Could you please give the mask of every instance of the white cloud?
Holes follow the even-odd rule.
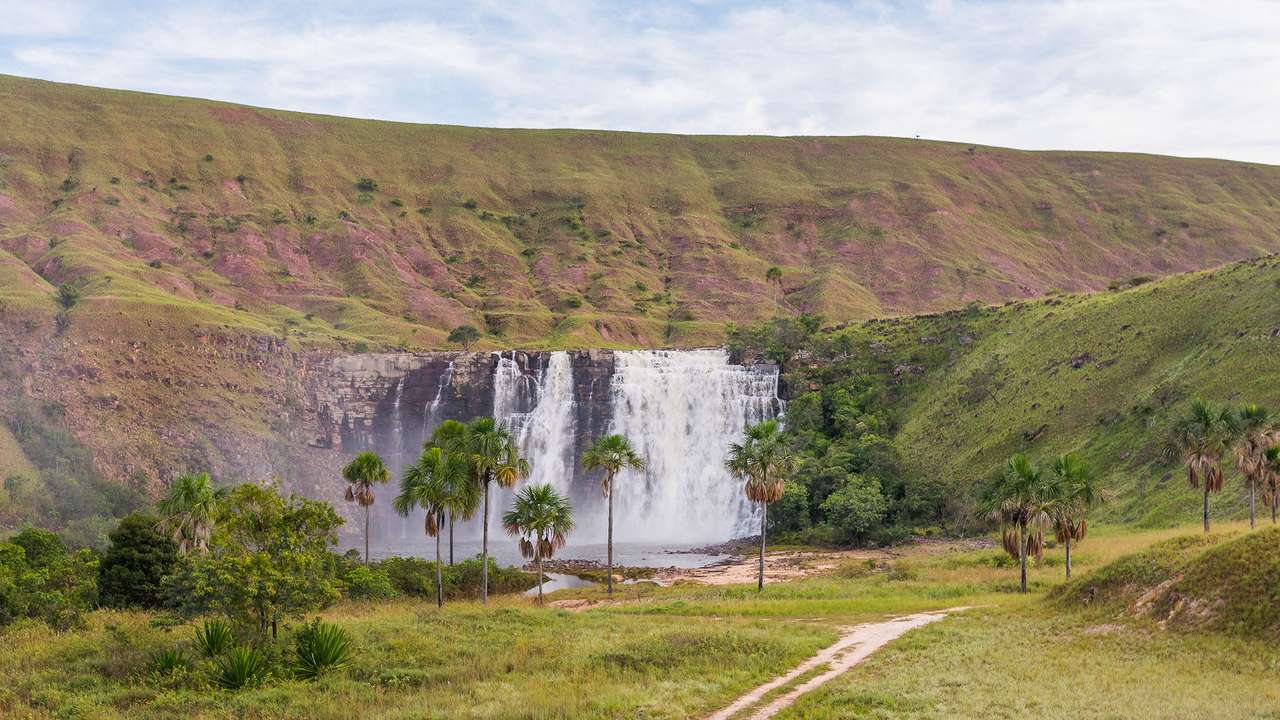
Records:
[[[0,40],[0,70],[60,80],[207,97],[296,109],[402,120],[502,126],[578,127],[702,133],[875,134],[927,137],[1016,147],[1123,150],[1222,157],[1280,163],[1280,140],[1273,131],[1280,95],[1271,91],[1280,71],[1280,14],[1265,0],[1240,0],[1229,8],[1197,2],[930,3],[912,9],[895,4],[841,4],[814,2],[621,4],[574,1],[529,5],[485,1],[460,11],[444,4],[416,14],[372,2],[359,13],[342,7],[227,11],[212,4],[148,8],[111,23],[99,8],[93,24],[63,5],[65,19],[43,27],[2,9],[0,20],[25,29]],[[90,35],[67,36],[91,24]]]

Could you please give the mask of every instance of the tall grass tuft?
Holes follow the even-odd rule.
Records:
[[[215,666],[212,679],[218,687],[229,690],[237,690],[258,684],[266,680],[270,674],[268,660],[263,653],[252,647],[239,646],[231,649],[215,659]]]
[[[195,635],[195,647],[204,657],[213,658],[219,656],[231,648],[234,643],[234,636],[230,625],[225,621],[218,619],[204,621],[200,627],[196,628]]]
[[[296,676],[303,679],[314,680],[326,673],[344,668],[351,662],[354,654],[354,645],[348,633],[337,625],[322,622],[317,619],[298,631],[296,638],[296,661],[294,669]]]

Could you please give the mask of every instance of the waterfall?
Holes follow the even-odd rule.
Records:
[[[552,352],[547,366],[536,380],[535,404],[532,410],[520,419],[517,430],[513,430],[524,457],[529,458],[531,463],[530,483],[549,483],[562,492],[571,492],[575,460],[575,403],[572,367],[568,352]]]
[[[577,460],[599,433],[618,433],[627,437],[648,465],[643,472],[624,470],[614,484],[615,541],[633,545],[667,546],[714,542],[757,533],[758,509],[745,499],[742,484],[723,468],[729,444],[741,439],[745,426],[781,414],[777,369],[770,365],[733,365],[724,349],[681,351],[617,351],[580,363],[586,357],[573,352],[529,353],[507,351],[492,354],[491,397],[480,396],[483,409],[508,426],[532,472],[521,484],[548,483],[571,498],[576,528],[569,542],[586,552],[602,552],[606,515],[600,472],[583,473]],[[405,428],[405,416],[416,430],[418,417],[401,409],[401,395],[408,402],[421,398],[423,436],[427,438],[474,385],[455,386],[452,362],[429,386],[401,380],[388,390],[390,415],[383,447],[400,448],[396,470],[414,459],[400,446],[417,434]],[[492,488],[489,520],[491,542],[503,536],[498,520],[510,506],[515,489]],[[422,516],[416,512],[401,525],[399,551],[425,541],[417,530]],[[457,527],[460,543],[479,540],[479,525],[469,521]],[[385,510],[394,496],[394,482],[380,495],[379,504]]]
[[[424,413],[423,424],[423,434],[424,442],[430,438],[431,434],[446,418],[440,417],[440,408],[445,390],[451,384],[455,370],[455,363],[451,360],[440,380],[433,400],[427,407]]]
[[[725,350],[636,351],[616,353],[612,390],[611,431],[626,436],[648,464],[644,472],[625,471],[615,484],[615,537],[623,541],[716,541],[753,533],[754,506],[745,499],[741,482],[731,477],[724,467],[729,444],[740,439],[746,426],[774,416],[779,410],[776,369],[732,365]]]

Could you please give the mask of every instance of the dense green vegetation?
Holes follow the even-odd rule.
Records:
[[[1098,488],[1113,499],[1092,513],[1096,519],[1165,526],[1201,515],[1204,491],[1176,477],[1185,458],[1170,440],[1198,396],[1230,407],[1230,418],[1238,418],[1244,402],[1276,407],[1280,393],[1272,379],[1280,372],[1279,340],[1272,311],[1280,299],[1280,261],[1270,258],[1087,296],[1064,295],[994,307],[973,306],[937,315],[884,319],[824,330],[817,316],[778,319],[763,325],[730,329],[729,346],[737,357],[763,356],[782,363],[784,389],[792,396],[787,409],[788,432],[801,452],[801,461],[780,502],[771,511],[771,527],[796,539],[827,542],[885,541],[937,527],[956,533],[974,529],[981,489],[1001,474],[1008,457],[1020,451],[1047,458],[1074,451],[1096,472]],[[1210,513],[1235,518],[1247,512],[1251,483],[1219,445],[1217,449],[1226,491],[1209,495]]]

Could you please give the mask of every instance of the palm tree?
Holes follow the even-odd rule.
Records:
[[[1052,479],[1052,508],[1050,512],[1054,525],[1057,542],[1065,544],[1065,557],[1066,579],[1071,578],[1071,541],[1082,541],[1087,534],[1086,512],[1102,498],[1097,489],[1092,471],[1076,453],[1067,453],[1056,458],[1050,468]]]
[[[156,505],[161,518],[157,526],[161,532],[167,532],[182,553],[188,553],[194,550],[202,552],[207,550],[218,512],[219,501],[225,492],[213,488],[210,477],[207,473],[178,475],[171,484],[166,495]]]
[[[778,266],[771,266],[766,272],[766,280],[772,285],[776,286],[774,294],[775,305],[778,301],[778,293],[781,289],[782,283],[782,269]]]
[[[1277,510],[1280,506],[1280,444],[1269,446],[1264,452],[1263,503],[1270,508],[1273,525],[1277,523]]]
[[[366,451],[360,453],[348,464],[342,470],[343,479],[349,484],[344,495],[347,502],[356,502],[365,509],[364,536],[365,546],[364,561],[366,565],[369,560],[369,508],[375,501],[374,485],[389,482],[390,474],[382,459],[375,453]]]
[[[1004,549],[1020,563],[1020,592],[1027,592],[1027,557],[1034,554],[1039,560],[1043,549],[1043,528],[1051,522],[1050,510],[1054,507],[1053,489],[1041,470],[1035,466],[1025,454],[1019,453],[1010,458],[1003,474],[986,489],[979,506],[1000,523]]]
[[[1176,421],[1171,431],[1169,446],[1186,467],[1191,488],[1203,488],[1203,527],[1206,534],[1210,531],[1209,494],[1223,489],[1224,477],[1219,464],[1224,453],[1230,448],[1238,434],[1240,425],[1237,415],[1228,408],[1219,408],[1201,399],[1195,399],[1185,415]]]
[[[519,480],[528,476],[530,469],[529,462],[520,456],[518,447],[509,429],[491,417],[482,417],[472,420],[462,431],[453,426],[446,432],[445,449],[462,454],[467,458],[473,480],[483,491],[482,532],[482,574],[481,601],[487,603],[488,591],[488,554],[487,550],[490,486],[495,483],[501,487],[511,487]]]
[[[406,518],[416,506],[425,510],[424,531],[426,535],[436,539],[436,572],[437,606],[443,607],[442,563],[440,537],[445,515],[458,501],[457,488],[469,485],[474,486],[470,478],[469,468],[464,456],[446,453],[441,447],[426,447],[416,462],[406,469],[400,481],[400,492],[393,502],[396,511]]]
[[[1245,481],[1249,492],[1250,522],[1251,529],[1256,528],[1256,496],[1258,488],[1265,480],[1267,471],[1266,467],[1265,452],[1277,439],[1275,428],[1275,419],[1269,410],[1255,404],[1250,404],[1241,409],[1238,419],[1240,438],[1240,443],[1236,446],[1237,467]]]
[[[502,521],[508,535],[520,537],[519,545],[523,557],[535,559],[538,575],[538,603],[543,604],[543,560],[552,557],[555,551],[565,545],[567,533],[573,529],[572,509],[568,500],[548,484],[527,486],[517,493],[512,510],[504,514]]]
[[[454,565],[454,527],[456,518],[471,519],[480,508],[481,490],[479,483],[469,475],[464,478],[460,478],[457,485],[451,488],[450,501],[447,506],[449,540],[448,545],[448,565]],[[455,455],[467,458],[467,446],[468,426],[456,420],[445,420],[433,433],[429,443],[423,448],[438,447],[446,450],[453,449]]]
[[[762,591],[764,582],[764,558],[766,546],[767,513],[768,505],[782,497],[786,479],[795,466],[794,454],[787,443],[777,420],[767,420],[746,428],[744,442],[731,444],[725,466],[734,477],[746,481],[745,492],[750,501],[761,503],[761,533],[757,588]]]
[[[582,456],[582,465],[585,470],[603,469],[605,474],[602,484],[602,490],[607,499],[608,511],[607,534],[607,593],[612,595],[613,563],[613,502],[612,487],[618,473],[627,467],[639,471],[644,470],[645,462],[634,449],[628,439],[618,433],[599,438]]]

